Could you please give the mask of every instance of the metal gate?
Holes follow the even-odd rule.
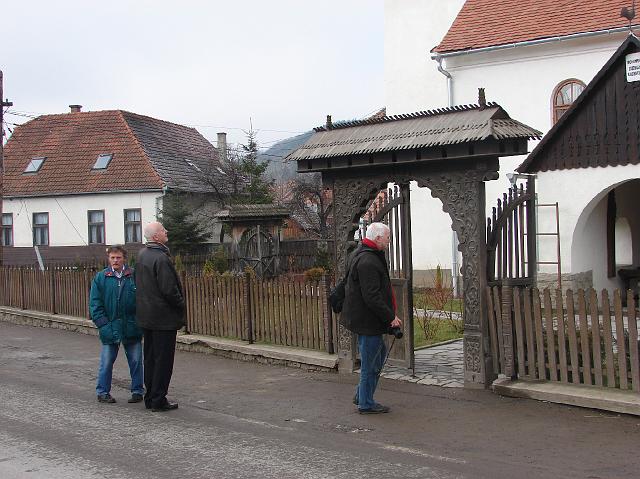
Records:
[[[393,185],[381,191],[371,203],[361,223],[360,234],[362,238],[368,224],[375,222],[382,222],[388,225],[390,229],[390,242],[386,254],[393,288],[396,300],[397,316],[402,320],[403,340],[395,340],[389,356],[388,363],[412,369],[414,365],[413,343],[414,339],[413,328],[412,270],[411,249],[410,208],[410,191],[408,183],[403,185]],[[388,348],[393,341],[393,336],[386,336],[385,340]]]

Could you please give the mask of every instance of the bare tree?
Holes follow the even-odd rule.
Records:
[[[277,197],[281,204],[290,208],[292,215],[311,236],[323,239],[329,238],[330,232],[330,220],[333,209],[331,190],[323,187],[320,173],[298,175],[292,180],[280,186]]]

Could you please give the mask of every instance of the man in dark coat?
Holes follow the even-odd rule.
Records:
[[[372,223],[367,229],[365,238],[350,258],[348,264],[349,274],[345,289],[345,298],[342,313],[343,324],[351,331],[358,334],[358,344],[361,361],[360,379],[354,400],[361,414],[376,414],[389,412],[389,408],[373,401],[373,397],[384,362],[386,351],[383,336],[392,327],[399,327],[402,321],[395,315],[395,300],[384,252],[389,245],[390,231],[384,223]]]
[[[182,286],[167,247],[168,233],[160,223],[154,222],[145,227],[144,234],[147,244],[138,254],[135,271],[137,291],[137,315],[138,325],[142,328],[144,336],[144,379],[146,390],[144,398],[146,407],[156,412],[177,409],[179,404],[168,402],[167,396],[173,368],[177,331],[185,325],[185,304]]]

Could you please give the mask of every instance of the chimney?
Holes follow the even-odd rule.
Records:
[[[227,162],[227,145],[226,132],[217,132],[217,146],[218,150],[219,158],[221,162]]]
[[[332,128],[333,127],[331,115],[327,115],[326,118],[326,127],[328,130]]]
[[[70,112],[73,113],[77,113],[81,112],[82,105],[74,104],[70,105],[69,104]]]
[[[480,110],[484,110],[487,106],[486,98],[485,93],[485,89],[483,88],[479,88],[478,91],[478,102],[479,108]]]

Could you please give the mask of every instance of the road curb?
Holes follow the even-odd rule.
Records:
[[[250,344],[245,341],[199,335],[183,334],[179,333],[176,346],[178,350],[218,355],[223,357],[246,361],[253,361],[267,364],[331,372],[337,372],[338,356],[319,351],[291,347],[262,344]],[[84,334],[97,336],[97,330],[93,322],[88,319],[9,307],[0,306],[0,321],[21,325],[66,330]]]

